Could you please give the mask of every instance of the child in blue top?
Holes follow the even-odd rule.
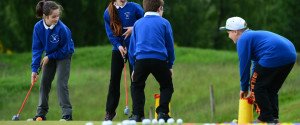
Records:
[[[144,117],[145,93],[144,95],[145,82],[149,74],[152,73],[155,78],[158,82],[160,86],[160,101],[159,105],[156,110],[158,114],[158,119],[163,119],[166,121],[170,118],[169,114],[169,105],[174,89],[173,90],[172,73],[172,68],[175,59],[174,46],[173,34],[172,30],[171,25],[168,20],[162,17],[164,1],[162,0],[143,0],[143,6],[146,12],[143,18],[139,19],[134,25],[129,48],[129,57],[130,61],[133,66],[132,78],[133,82],[131,87],[133,104],[133,113],[130,119],[138,122],[142,120]]]
[[[290,72],[296,60],[296,51],[294,46],[291,41],[277,34],[267,31],[258,30],[258,31],[251,30],[247,28],[245,20],[239,17],[231,17],[226,22],[226,26],[219,29],[227,30],[230,40],[231,38],[236,45],[237,43],[237,50],[240,63],[240,81],[241,87],[240,98],[247,97],[248,93],[250,77],[250,72],[251,62],[252,60],[252,69],[253,71],[251,81],[251,98],[255,101],[257,112],[260,114],[257,121],[272,123],[277,123],[279,118],[278,111],[278,92],[286,78]]]
[[[144,12],[142,8],[139,4],[132,2],[127,2],[127,0],[111,0],[107,9],[105,10],[104,15],[105,27],[108,38],[112,45],[113,45],[111,63],[111,70],[110,83],[107,97],[106,108],[106,113],[105,120],[112,120],[116,114],[116,109],[118,105],[120,96],[120,83],[122,71],[124,66],[125,66],[127,55],[126,55],[129,44],[130,39],[129,38],[131,34],[133,23],[134,25],[135,21],[142,17]],[[130,65],[130,73],[133,71]]]
[[[51,88],[51,84],[54,78],[56,71],[57,73],[57,85],[58,97],[59,101],[62,111],[62,120],[72,120],[72,107],[69,99],[68,82],[69,77],[70,73],[70,69],[71,57],[74,52],[74,44],[71,36],[71,32],[67,26],[62,22],[59,19],[62,9],[60,5],[53,1],[43,1],[43,0],[37,3],[36,10],[37,17],[43,18],[35,24],[33,32],[32,55],[32,72],[31,79],[32,83],[36,82],[38,77],[38,69],[42,67],[43,73],[40,88],[39,105],[38,103],[37,113],[33,120],[36,120],[37,117],[40,117],[44,120],[46,120],[46,115],[49,109],[48,104],[49,93]],[[45,56],[41,60],[43,52],[45,52]]]

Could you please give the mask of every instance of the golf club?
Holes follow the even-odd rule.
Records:
[[[14,121],[16,121],[20,120],[20,114],[22,111],[27,101],[33,87],[35,83],[36,82],[32,82],[29,90],[26,95],[24,100],[17,114],[12,117],[13,122]],[[38,76],[41,69],[41,65],[40,68],[38,70],[37,75],[38,73]]]
[[[125,102],[126,105],[124,110],[124,114],[127,115],[130,113],[130,110],[128,106],[128,89],[127,82],[126,67],[127,57],[127,53],[126,53],[123,58],[124,60],[124,69],[123,67],[124,74],[123,72],[124,76],[124,80],[125,94],[125,98],[126,104]],[[125,43],[125,38],[123,41],[123,46],[124,48],[126,44]]]

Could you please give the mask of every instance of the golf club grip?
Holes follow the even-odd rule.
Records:
[[[123,57],[124,63],[128,62],[127,61],[127,59],[128,49],[127,52]],[[126,44],[125,40],[126,40],[125,38],[122,42],[122,45],[124,49],[126,48]]]

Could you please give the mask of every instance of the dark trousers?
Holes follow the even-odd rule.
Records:
[[[271,122],[279,118],[278,113],[279,115],[278,100],[278,92],[287,77],[294,65],[294,63],[292,64],[288,64],[283,66],[272,68],[268,68],[260,66],[262,65],[257,64],[257,65],[252,76],[251,84],[251,88],[255,88],[252,91],[254,90],[255,102],[259,108],[260,112],[258,119],[264,122]]]
[[[36,116],[44,116],[48,113],[49,105],[48,106],[49,95],[51,87],[52,82],[54,79],[55,74],[57,74],[57,93],[60,107],[61,107],[62,112],[62,116],[68,115],[72,115],[72,106],[70,102],[69,96],[68,83],[70,72],[71,59],[71,55],[69,55],[66,59],[58,60],[54,60],[50,59],[48,63],[43,68],[41,83],[40,88],[39,104],[38,105]]]
[[[120,95],[120,82],[123,69],[124,65],[124,60],[120,52],[118,51],[113,50],[112,52],[111,65],[111,72],[109,88],[107,97],[106,108],[106,112],[113,113],[117,110],[116,109],[118,106]],[[130,75],[132,71],[132,68],[129,64],[130,68]]]
[[[160,102],[158,107],[156,110],[157,113],[162,112],[167,114],[169,112],[169,108],[168,106],[171,100],[172,94],[174,92],[172,80],[171,73],[167,65],[167,62],[165,61],[154,59],[142,59],[136,61],[135,66],[132,85],[131,86],[131,91],[133,103],[133,114],[137,115],[144,116],[145,95],[144,90],[145,86],[145,82],[150,73],[152,73],[155,78],[158,82],[160,86]]]

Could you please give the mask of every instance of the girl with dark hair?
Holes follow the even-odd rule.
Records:
[[[127,55],[126,55],[129,44],[132,27],[137,20],[142,17],[144,12],[142,8],[139,4],[133,2],[129,2],[126,0],[111,0],[107,8],[104,13],[105,27],[108,38],[112,45],[113,45],[111,63],[111,70],[110,83],[107,97],[106,108],[106,113],[105,120],[111,120],[115,117],[116,113],[116,109],[118,105],[120,96],[120,84],[121,76],[123,68],[125,62],[124,58],[127,58]],[[130,73],[132,72],[132,68],[130,66]]]
[[[42,67],[43,72],[41,81],[39,98],[39,102],[36,115],[32,120],[36,120],[39,116],[42,120],[46,120],[46,115],[48,112],[49,107],[48,105],[49,93],[51,88],[51,84],[54,78],[55,74],[57,74],[57,90],[59,102],[62,112],[62,119],[67,121],[72,120],[72,107],[69,99],[68,82],[70,73],[70,69],[71,57],[74,52],[74,43],[71,36],[71,32],[69,28],[59,19],[61,14],[62,8],[60,5],[53,1],[43,1],[45,0],[37,2],[39,3],[36,5],[36,14],[37,18],[43,18],[35,24],[33,32],[32,55],[32,62],[31,66],[32,68],[32,72],[31,79],[32,83],[37,81],[38,75],[38,69]],[[42,60],[42,53],[45,52],[45,55]]]

